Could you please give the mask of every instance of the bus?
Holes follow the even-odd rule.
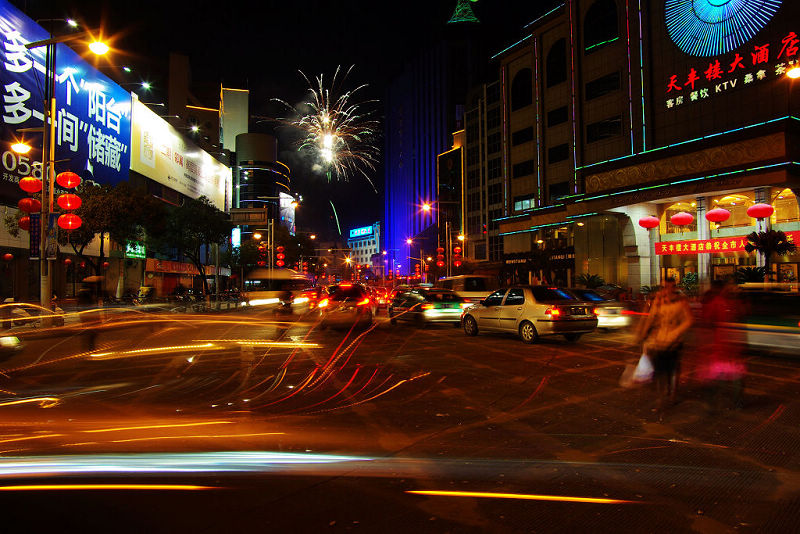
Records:
[[[250,272],[245,276],[244,287],[242,295],[242,305],[251,306],[260,306],[277,304],[284,293],[288,290],[296,298],[305,290],[312,288],[314,284],[310,277],[289,269],[275,269],[259,268]],[[300,305],[299,301],[294,303]]]

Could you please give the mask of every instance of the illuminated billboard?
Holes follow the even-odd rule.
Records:
[[[131,101],[130,94],[91,66],[66,44],[57,44],[55,78],[56,120],[55,158],[58,172],[70,170],[98,183],[115,184],[128,179]],[[2,130],[4,144],[2,158],[3,171],[0,189],[0,196],[5,200],[13,200],[22,194],[16,185],[21,177],[41,174],[41,167],[32,168],[34,162],[41,162],[42,132],[18,132],[24,128],[41,128],[43,124],[43,90],[46,80],[46,46],[27,50],[25,44],[51,38],[49,33],[5,0],[0,0],[0,77],[2,81]],[[22,138],[33,150],[23,156],[8,150],[9,145]],[[74,46],[83,48],[85,41],[77,40]]]
[[[279,205],[281,224],[288,229],[291,235],[295,235],[296,230],[295,221],[295,213],[296,199],[292,196],[282,192],[279,192]]]
[[[222,164],[183,136],[167,122],[136,99],[133,98],[131,149],[131,169],[161,184],[192,198],[207,197],[219,210],[228,211],[230,206],[232,174],[230,168]]]
[[[372,225],[367,227],[363,227],[350,230],[349,235],[350,239],[362,237],[372,235],[373,231]]]

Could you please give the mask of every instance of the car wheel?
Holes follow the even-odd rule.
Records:
[[[582,335],[583,334],[577,333],[571,333],[569,334],[565,334],[564,336],[567,341],[572,343],[578,341]]]
[[[392,315],[391,311],[389,311],[387,312],[389,319],[389,321],[391,325],[396,325],[397,323],[397,319]]]
[[[468,315],[464,318],[463,325],[464,330],[467,335],[474,336],[478,335],[478,326],[476,321],[473,317]]]
[[[519,331],[519,336],[521,340],[525,343],[530,344],[535,343],[538,339],[538,334],[533,324],[529,321],[525,321],[520,324]]]

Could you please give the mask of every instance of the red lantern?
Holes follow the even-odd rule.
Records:
[[[278,246],[277,248],[276,246],[276,250],[279,254],[280,253],[284,252],[285,248],[282,246]]]
[[[66,258],[64,261],[64,264],[68,266],[68,265],[72,264],[72,260],[70,258]]]
[[[456,259],[453,263],[454,267],[460,267],[462,263],[461,261],[457,260]]]
[[[276,261],[276,266],[278,267],[282,267],[286,264],[285,263],[284,261],[279,259],[279,260]]]
[[[437,267],[444,267],[444,261],[440,261],[442,260],[436,262]]]
[[[21,189],[29,194],[36,193],[42,190],[42,182],[38,179],[31,176],[20,179],[19,184]]]
[[[705,216],[708,221],[716,223],[720,223],[725,221],[729,218],[731,214],[728,210],[721,208],[716,208],[707,212]]]
[[[10,262],[14,258],[13,254],[9,253],[5,253],[3,256],[3,260],[7,262]]]
[[[285,259],[285,254],[281,253],[279,253],[275,255],[278,260],[282,260]]]
[[[81,269],[86,267],[86,263],[87,262],[83,261],[80,264]]]
[[[108,268],[110,265],[110,263],[106,261],[107,262],[103,262],[103,269],[108,269]]]
[[[761,219],[769,217],[773,214],[774,210],[772,206],[767,204],[759,203],[760,204],[755,204],[747,209],[747,215],[753,218]]]
[[[440,247],[436,249],[437,253],[441,253],[440,254],[444,252],[444,248]]]
[[[462,248],[458,246],[456,246],[455,248],[454,246],[453,252],[456,254],[460,254],[462,252]]]
[[[81,227],[82,221],[80,217],[72,213],[62,214],[58,219],[57,222],[60,228],[67,230],[72,230]]]
[[[29,213],[33,213],[41,211],[41,202],[36,199],[27,197],[20,200],[18,204],[19,209],[24,212]]]
[[[68,189],[75,187],[81,183],[81,179],[79,175],[75,173],[70,171],[59,173],[56,177],[56,182],[61,186]]]
[[[694,216],[686,212],[680,212],[670,217],[670,221],[673,225],[680,226],[684,226],[690,224],[694,221]]]
[[[71,193],[67,193],[59,196],[57,200],[58,206],[64,210],[75,210],[80,207],[82,202],[79,196]]]
[[[30,230],[30,217],[26,216],[24,216],[19,219],[18,224],[19,228],[23,230],[28,231]]]
[[[653,216],[645,216],[647,217],[640,218],[638,222],[639,225],[644,228],[649,229],[655,228],[659,226],[660,221],[657,217]]]

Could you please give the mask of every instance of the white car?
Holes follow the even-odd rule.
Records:
[[[593,332],[596,328],[598,321],[592,304],[577,299],[574,295],[563,289],[544,286],[514,286],[509,288],[495,291],[482,301],[464,310],[461,319],[461,323],[467,335],[477,335],[479,331],[489,331],[517,333],[524,343],[533,343],[542,335],[564,335],[567,340],[573,342],[578,340],[582,334]]]

